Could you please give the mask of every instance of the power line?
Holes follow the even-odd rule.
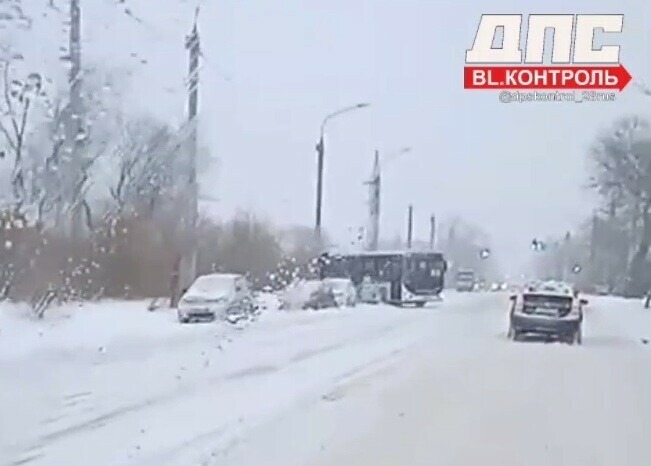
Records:
[[[177,34],[171,31],[156,27],[148,21],[145,21],[142,16],[136,15],[128,6],[121,12],[126,16],[139,25],[143,27],[160,39],[172,41],[176,44],[180,42]],[[204,50],[201,50],[201,57],[206,64],[212,68],[218,74],[220,78],[228,82],[232,82],[232,78],[220,67],[210,59],[206,55]],[[115,6],[125,5],[125,0],[118,0],[118,4],[110,0],[105,0]],[[200,0],[197,5],[198,9],[204,4],[205,0]]]

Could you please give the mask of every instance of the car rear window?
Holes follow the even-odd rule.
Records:
[[[571,308],[572,304],[572,297],[566,296],[555,296],[537,295],[525,294],[523,297],[523,303],[525,308],[555,309],[564,309]]]

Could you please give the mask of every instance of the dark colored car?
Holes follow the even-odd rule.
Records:
[[[536,288],[529,288],[519,294],[510,296],[511,306],[509,316],[509,325],[508,336],[514,340],[519,340],[522,336],[533,335],[556,339],[569,344],[582,344],[583,307],[588,304],[587,300],[578,297],[572,289],[549,285],[543,285]]]
[[[332,287],[322,283],[316,290],[312,292],[308,300],[303,305],[303,309],[321,309],[334,307],[338,307],[335,291]]]

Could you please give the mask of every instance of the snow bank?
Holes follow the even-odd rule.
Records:
[[[97,303],[85,303],[69,304],[48,309],[43,320],[34,318],[27,304],[0,303],[0,360],[27,356],[33,353],[42,351],[70,353],[84,351],[105,351],[115,347],[124,348],[181,339],[215,333],[217,327],[224,334],[234,330],[228,323],[179,326],[175,310],[167,308],[159,308],[151,312],[147,310],[151,300],[135,301],[107,300]],[[279,299],[275,294],[263,293],[257,297],[261,312],[277,310],[279,306]]]
[[[256,301],[258,305],[262,311],[274,311],[279,309],[281,304],[280,298],[277,293],[272,293],[262,292],[257,295]]]
[[[311,294],[321,286],[321,282],[314,280],[300,280],[293,283],[283,290],[280,296],[280,301],[281,299],[283,309],[288,310],[293,310],[302,309],[302,307],[310,298]]]
[[[250,429],[303,402],[317,399],[342,380],[379,363],[431,336],[450,343],[450,338],[467,329],[467,323],[455,323],[461,313],[472,312],[473,306],[455,305],[453,299],[432,308],[410,309],[362,305],[353,308],[315,312],[264,312],[244,330],[220,323],[189,325],[178,324],[172,311],[147,312],[147,302],[110,302],[53,310],[43,322],[30,321],[15,310],[2,313],[0,340],[0,379],[4,383],[0,400],[0,464],[30,460],[30,466],[108,464],[194,465],[231,449],[232,442],[243,441]],[[472,303],[480,297],[460,296],[457,300]],[[473,325],[484,325],[483,320],[472,316]],[[444,312],[447,307],[455,308],[453,312]]]
[[[97,303],[71,304],[52,308],[47,311],[43,320],[34,319],[26,305],[3,304],[0,308],[0,358],[16,357],[45,349],[66,350],[70,351],[88,349],[96,350],[119,339],[146,338],[160,339],[178,332],[174,314],[170,310],[147,311],[148,301],[106,301]]]
[[[612,335],[617,335],[620,339],[625,338],[631,341],[651,340],[651,309],[644,309],[644,301],[640,299],[631,299],[607,296],[590,296],[588,306],[586,310],[586,326],[589,330],[593,323],[600,329],[608,329],[601,335],[596,335],[597,340],[606,343],[606,339],[612,339]]]

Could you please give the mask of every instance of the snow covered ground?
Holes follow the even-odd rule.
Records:
[[[640,340],[651,337],[651,311],[643,311],[641,303],[610,298],[592,298],[582,347],[537,343],[515,343],[505,340],[507,298],[502,294],[451,294],[444,302],[426,309],[398,309],[381,306],[359,306],[355,309],[320,312],[268,312],[242,330],[220,324],[178,325],[172,312],[146,312],[146,303],[115,303],[85,306],[38,323],[19,319],[16,309],[0,309],[0,465],[184,465],[421,465],[619,465],[651,463],[651,370],[651,347]]]

